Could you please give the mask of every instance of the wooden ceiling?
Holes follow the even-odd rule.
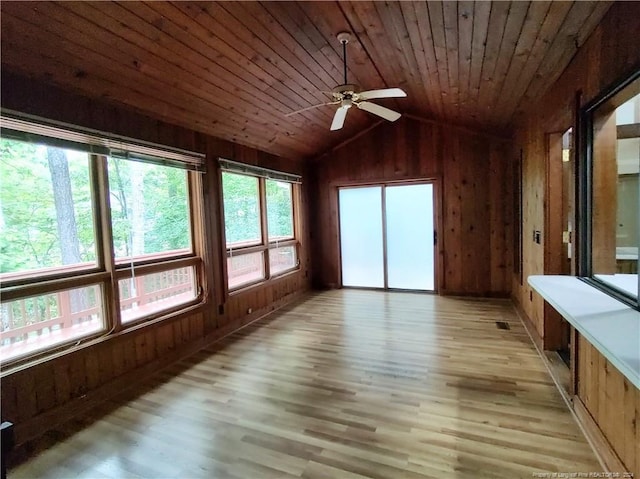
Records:
[[[407,99],[375,101],[403,113],[508,134],[515,114],[535,101],[553,83],[608,9],[611,2],[556,1],[472,2],[358,2],[4,2],[0,3],[2,69],[44,80],[91,97],[102,98],[125,105],[150,116],[293,159],[315,156],[380,120],[358,109],[350,110],[343,131],[328,131],[336,107],[326,106],[286,118],[286,113],[328,100],[326,93],[342,82],[342,48],[335,36],[341,31],[352,31],[353,37],[348,46],[349,81],[367,89],[401,87],[409,94]]]

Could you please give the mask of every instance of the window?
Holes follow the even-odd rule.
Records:
[[[198,226],[193,220],[199,204],[200,184],[196,166],[179,160],[181,153],[165,150],[135,144],[127,145],[119,138],[112,148],[107,138],[3,116],[0,144],[0,356],[3,363],[21,360],[59,348],[176,310],[196,301],[199,294],[200,258],[193,246],[193,236]]]
[[[582,210],[589,223],[583,234],[583,243],[587,248],[581,264],[582,275],[587,277],[592,283],[637,308],[640,288],[638,280],[638,255],[640,248],[640,96],[640,71],[632,77],[596,100],[583,111],[586,145],[586,167],[581,178],[582,188]]]
[[[294,238],[294,229],[292,199],[292,185],[289,183],[265,179],[266,189],[266,201],[268,224],[269,241],[280,241]]]
[[[225,232],[227,248],[231,249],[261,244],[262,240],[259,183],[259,178],[229,173],[224,172],[222,177],[223,181],[225,221]]]
[[[108,163],[111,221],[114,256],[118,277],[121,323],[128,323],[161,311],[193,300],[197,297],[194,263],[189,260],[183,267],[167,269],[149,274],[143,274],[170,259],[191,256],[192,250],[190,211],[188,187],[189,173],[182,169],[155,164],[150,164],[118,158],[109,158]]]
[[[227,255],[227,274],[229,291],[260,282],[298,268],[298,241],[296,237],[294,215],[294,206],[298,177],[247,166],[221,159],[225,228]],[[264,177],[272,174],[271,178]]]

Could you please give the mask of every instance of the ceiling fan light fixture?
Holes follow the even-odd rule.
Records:
[[[396,121],[402,114],[385,107],[366,101],[371,99],[394,98],[407,97],[406,93],[401,88],[391,88],[363,91],[356,85],[347,83],[347,62],[346,45],[351,41],[351,34],[348,32],[341,32],[336,36],[343,48],[343,65],[344,83],[335,87],[332,91],[333,101],[331,102],[315,105],[296,111],[287,114],[287,116],[312,109],[321,106],[332,104],[339,104],[340,106],[336,111],[330,128],[332,131],[341,129],[343,127],[347,112],[354,105],[358,108],[380,117],[389,121]]]

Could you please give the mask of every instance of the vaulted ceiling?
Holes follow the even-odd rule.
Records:
[[[342,31],[353,32],[347,48],[349,82],[358,84],[363,90],[401,86],[409,97],[375,102],[407,114],[508,134],[515,115],[533,103],[557,78],[607,10],[612,2],[555,1],[329,2],[23,2],[1,1],[1,68],[46,81],[85,95],[123,104],[144,114],[286,157],[301,158],[314,156],[377,122],[379,118],[351,108],[343,131],[328,131],[336,106],[325,106],[287,117],[289,112],[329,100],[327,92],[342,82],[342,48],[335,36]]]

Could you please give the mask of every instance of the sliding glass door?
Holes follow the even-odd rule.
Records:
[[[387,267],[387,287],[401,289],[434,290],[434,233],[433,210],[433,187],[430,183],[401,186],[390,186],[385,188],[386,235]]]
[[[371,187],[347,188],[339,190],[342,269],[342,282],[344,286],[370,287],[381,288],[385,287],[384,272],[382,205],[381,186]]]
[[[433,184],[412,184],[408,185],[375,186],[340,188],[339,193],[340,215],[340,235],[342,266],[342,286],[366,287],[433,291],[435,287],[434,244],[435,236],[433,198]]]

